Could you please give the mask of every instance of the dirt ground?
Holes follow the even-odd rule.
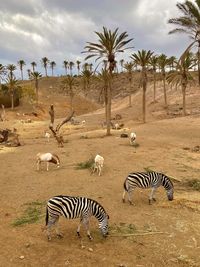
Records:
[[[79,117],[86,120],[85,126],[75,126],[67,125],[63,127],[64,138],[66,142],[63,148],[58,148],[53,137],[48,144],[44,138],[44,132],[48,127],[48,121],[35,121],[26,124],[17,119],[0,122],[0,128],[7,127],[16,127],[19,132],[22,146],[15,148],[0,147],[0,178],[1,182],[0,207],[0,239],[1,243],[0,266],[34,266],[107,267],[117,266],[128,267],[192,266],[200,266],[200,193],[182,185],[185,180],[199,178],[200,164],[200,154],[183,148],[192,148],[199,144],[200,120],[198,115],[154,121],[143,124],[136,120],[132,120],[130,113],[127,109],[121,112],[128,133],[136,131],[138,146],[135,153],[134,148],[129,145],[129,140],[120,138],[121,130],[112,130],[112,136],[105,138],[105,130],[101,130],[100,123],[103,119],[103,111],[95,112]],[[42,229],[44,225],[45,207],[39,222],[15,227],[11,223],[24,212],[24,204],[36,201],[47,201],[50,197],[61,194],[76,196],[85,196],[96,200],[101,203],[109,215],[110,236],[105,240],[99,234],[98,223],[94,217],[91,221],[91,233],[94,238],[93,242],[88,240],[84,229],[82,229],[82,242],[76,237],[76,230],[79,220],[68,220],[61,218],[60,222],[61,230],[64,235],[64,239],[57,239],[54,232],[52,240],[48,242],[45,233]],[[160,188],[157,193],[157,202],[152,205],[148,205],[148,198],[149,190],[136,190],[133,197],[134,206],[122,202],[123,182],[129,172],[138,171],[143,171],[147,168],[163,172],[171,177],[177,178],[181,182],[174,182],[175,192],[174,201],[168,202],[164,189]],[[60,157],[62,166],[58,170],[54,165],[50,165],[50,169],[47,173],[43,164],[40,171],[36,171],[35,157],[38,152],[56,152]],[[98,153],[105,158],[105,165],[101,176],[91,175],[88,169],[77,170],[75,167],[77,163],[83,162]],[[125,225],[132,225],[141,235],[125,236],[115,236],[113,229]],[[151,233],[143,235],[143,231]]]

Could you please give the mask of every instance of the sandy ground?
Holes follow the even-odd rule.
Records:
[[[129,145],[129,140],[120,138],[120,131],[113,130],[111,137],[105,137],[105,130],[100,129],[100,123],[103,119],[103,112],[97,112],[92,114],[80,116],[86,120],[85,127],[65,125],[62,130],[64,134],[65,144],[63,148],[58,148],[53,137],[48,144],[43,136],[48,126],[48,121],[35,121],[31,123],[23,124],[16,120],[9,120],[0,124],[0,128],[7,127],[16,127],[20,133],[21,147],[13,148],[0,147],[0,177],[1,181],[0,208],[0,239],[1,243],[0,266],[68,266],[72,267],[117,266],[131,267],[190,266],[200,266],[200,210],[199,205],[200,193],[183,186],[183,182],[187,179],[199,178],[200,162],[200,154],[182,148],[192,148],[199,144],[200,120],[199,116],[191,116],[150,122],[143,124],[126,117],[127,113],[122,114],[125,119],[125,126],[136,132],[138,146],[135,153],[134,148]],[[45,233],[42,229],[44,225],[45,209],[39,222],[16,227],[12,226],[12,222],[23,213],[25,203],[36,201],[47,201],[50,197],[61,194],[76,196],[85,196],[95,199],[103,205],[109,215],[110,236],[105,240],[99,234],[98,223],[94,217],[91,221],[91,232],[94,238],[92,242],[87,239],[84,229],[82,229],[82,244],[76,235],[76,228],[79,221],[60,219],[60,226],[65,238],[58,240],[53,232],[52,242],[48,242]],[[168,175],[182,181],[175,183],[175,198],[173,202],[168,202],[164,189],[160,188],[157,193],[157,202],[152,205],[148,205],[148,198],[149,190],[136,190],[134,194],[134,206],[122,202],[123,182],[129,172],[146,170],[145,168],[161,171]],[[75,169],[76,164],[87,160],[98,153],[105,158],[105,164],[102,176],[91,175],[89,170],[79,170]],[[41,171],[36,170],[35,155],[39,152],[55,152],[60,156],[61,162],[60,170],[53,165],[47,173],[43,164]],[[163,232],[157,234],[122,237],[123,236],[112,236],[115,226],[134,225],[137,231]]]

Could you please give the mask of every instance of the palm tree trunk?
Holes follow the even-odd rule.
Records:
[[[198,60],[197,64],[198,68],[198,82],[200,87],[200,43],[199,43],[197,55]]]
[[[183,116],[186,116],[186,85],[187,87],[186,83],[182,83],[182,89],[183,103]]]
[[[143,81],[143,123],[147,122],[146,121],[146,81]]]
[[[165,74],[163,77],[163,82],[164,96],[164,101],[166,108],[167,106],[167,98],[166,85]]]
[[[14,108],[14,93],[12,91],[11,96],[11,107],[13,111]]]
[[[129,107],[132,107],[132,103],[131,94],[131,80],[130,82],[129,86],[130,84],[129,93]]]
[[[23,70],[21,68],[21,78],[23,82]]]
[[[39,96],[38,91],[38,81],[36,78],[35,82],[35,86],[36,100],[36,104],[38,105]]]
[[[111,135],[110,129],[111,127],[111,84],[109,81],[109,84],[107,88],[107,113],[106,115],[107,119],[106,124],[107,122],[107,131],[106,135],[108,136]]]
[[[154,75],[153,87],[154,85],[153,90],[154,94],[153,92],[154,97],[153,95],[154,102],[155,104],[156,98],[156,74],[154,70],[154,74],[153,77]]]

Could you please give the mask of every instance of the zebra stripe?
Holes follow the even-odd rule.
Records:
[[[65,196],[61,195],[59,196],[55,196],[48,200],[46,210],[46,219],[47,235],[49,240],[51,239],[50,232],[51,227],[54,225],[56,226],[56,232],[58,237],[63,237],[59,230],[57,224],[60,216],[64,216],[65,218],[70,219],[80,218],[80,223],[77,229],[77,233],[80,238],[80,230],[81,222],[85,226],[89,239],[92,239],[89,229],[89,220],[91,216],[95,216],[99,222],[99,227],[101,232],[104,237],[106,237],[108,233],[108,219],[109,217],[103,207],[96,201],[89,198],[83,197],[79,197]]]
[[[165,189],[167,193],[168,200],[173,200],[173,192],[174,194],[173,184],[169,178],[165,175],[161,173],[155,172],[146,172],[148,173],[142,172],[137,172],[133,173],[130,173],[126,178],[124,182],[124,191],[122,200],[125,202],[125,196],[127,192],[128,194],[128,199],[130,204],[132,204],[131,196],[131,192],[137,187],[142,188],[152,188],[151,195],[150,193],[149,200],[149,204],[151,204],[152,200],[156,201],[157,200],[153,197],[155,192],[158,187],[163,186]]]

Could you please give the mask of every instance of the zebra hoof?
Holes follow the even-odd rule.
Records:
[[[81,236],[79,232],[77,232],[77,235],[80,239],[81,237]]]
[[[61,234],[57,234],[57,238],[62,239],[63,238],[63,234],[59,233]]]
[[[155,198],[151,199],[155,202],[156,202],[156,199]]]
[[[89,240],[92,241],[93,240],[92,236],[88,235]]]
[[[130,205],[134,205],[133,204],[130,200],[129,203]]]
[[[122,202],[125,203],[125,199],[122,199]]]
[[[49,235],[48,237],[48,241],[51,241],[51,237]]]

